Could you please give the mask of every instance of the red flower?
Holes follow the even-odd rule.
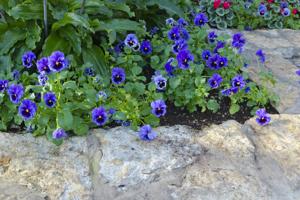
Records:
[[[230,7],[230,3],[225,1],[223,4],[223,8],[225,9],[229,9]]]
[[[292,14],[295,15],[299,12],[298,11],[295,7],[292,11]]]
[[[221,0],[214,0],[214,6],[213,4],[214,9],[216,9],[220,6],[221,2]]]
[[[274,3],[274,0],[268,0],[268,3]]]

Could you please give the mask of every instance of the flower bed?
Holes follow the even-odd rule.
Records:
[[[250,80],[248,75],[241,69],[247,66],[241,55],[246,41],[243,35],[239,33],[229,36],[225,34],[219,35],[215,32],[209,32],[207,28],[208,17],[203,13],[199,13],[189,20],[181,18],[176,21],[171,18],[167,20],[167,27],[158,32],[152,31],[145,34],[131,33],[122,41],[116,45],[112,52],[104,56],[109,60],[110,76],[99,76],[88,62],[84,64],[84,70],[77,66],[72,56],[68,56],[58,50],[53,52],[49,57],[43,57],[39,58],[31,51],[26,52],[22,58],[24,69],[22,73],[16,71],[9,77],[0,81],[0,97],[1,117],[0,130],[6,130],[16,127],[25,128],[36,136],[47,134],[48,139],[59,145],[67,135],[85,135],[90,128],[113,126],[117,124],[128,126],[135,130],[139,131],[139,135],[142,140],[150,141],[157,137],[152,128],[159,125],[160,120],[169,112],[168,107],[171,103],[178,107],[186,108],[190,112],[198,111],[216,113],[220,110],[220,104],[224,99],[228,99],[229,113],[232,115],[238,112],[241,104],[246,105],[250,108],[252,114],[257,114],[257,121],[261,126],[269,123],[270,119],[264,107],[269,106],[270,102],[276,103],[276,97],[265,88],[258,85]],[[262,50],[258,50],[257,55],[259,60],[258,64],[264,65],[265,56]],[[262,72],[264,80],[272,82],[268,74]]]

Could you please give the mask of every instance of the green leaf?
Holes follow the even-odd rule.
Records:
[[[15,28],[7,31],[2,35],[0,35],[0,55],[2,55],[8,53],[10,50],[18,41],[23,40],[24,40],[26,36],[27,35],[23,33],[25,32],[17,28]]]
[[[144,121],[145,119],[145,124],[148,124],[152,126],[158,126],[160,121],[159,118],[158,118],[152,114],[150,115],[146,117],[145,117]]]
[[[65,89],[69,89],[76,90],[77,88],[76,82],[74,81],[66,81],[68,82],[64,82],[63,87]]]
[[[33,3],[29,3],[29,1],[24,1],[24,3],[20,4],[19,4],[11,9],[12,10],[8,11],[8,14],[16,19],[22,19],[26,20],[37,19],[43,19],[43,2],[41,1],[34,1]]]
[[[212,99],[208,101],[207,104],[207,108],[215,113],[216,112],[218,111],[220,107],[219,103],[215,100]]]
[[[133,66],[135,67],[131,68],[131,70],[134,75],[138,75],[142,72],[142,68],[137,66]]]
[[[235,114],[236,113],[240,110],[240,106],[237,104],[232,104],[230,107],[229,111],[231,115]]]
[[[89,63],[93,65],[93,66],[100,75],[104,78],[110,77],[109,76],[109,68],[106,63],[105,57],[102,49],[99,47],[95,45],[94,44],[92,48],[84,48],[82,52],[83,54],[83,59],[85,63]]]
[[[52,25],[52,30],[54,30],[54,31],[69,24],[73,24],[72,25],[77,27],[78,26],[83,27],[88,30],[92,32],[94,32],[94,31],[90,26],[89,22],[88,21],[85,17],[78,15],[74,13],[65,13],[63,18],[60,20],[56,22]]]
[[[59,30],[59,32],[60,36],[64,38],[69,42],[73,49],[76,54],[79,55],[81,52],[81,40],[80,36],[75,29],[71,26],[66,26],[66,27]]]
[[[225,14],[225,10],[222,8],[218,8],[216,11],[216,13],[220,16],[224,16]]]
[[[73,127],[73,116],[69,109],[65,109],[61,111],[58,115],[58,123],[60,127],[66,130],[71,130]]]
[[[135,15],[135,13],[131,11],[129,6],[124,3],[121,3],[109,1],[105,1],[105,3],[107,6],[108,7],[111,9],[116,10],[123,11],[127,13],[129,17],[134,17]]]
[[[57,51],[58,50],[64,52],[66,54],[68,54],[70,50],[70,46],[68,42],[68,41],[61,37],[55,32],[52,32],[48,37],[45,42],[45,43],[43,47],[43,55],[45,56],[49,56],[53,51]]]
[[[177,76],[176,78],[173,78],[169,79],[170,86],[172,89],[176,89],[180,84],[181,82],[181,78],[180,80]]]
[[[151,6],[152,5],[157,5],[162,9],[166,10],[169,14],[174,15],[174,14],[179,16],[182,17],[184,16],[184,14],[183,10],[179,7],[178,7],[176,3],[169,0],[148,0],[146,4]]]

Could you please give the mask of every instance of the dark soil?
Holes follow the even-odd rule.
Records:
[[[212,124],[220,124],[225,121],[232,119],[237,121],[242,124],[253,116],[250,114],[251,110],[246,104],[247,103],[240,104],[240,111],[232,115],[229,113],[230,99],[224,97],[220,104],[220,109],[218,112],[214,113],[208,110],[204,112],[197,110],[196,112],[190,113],[185,109],[179,107],[175,107],[173,103],[167,102],[167,114],[161,120],[160,126],[186,125],[199,130]],[[271,105],[268,105],[266,108],[267,112],[271,114],[279,114],[277,110]]]

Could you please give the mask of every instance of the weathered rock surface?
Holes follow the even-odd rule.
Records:
[[[144,142],[139,140],[136,133],[126,128],[122,127],[106,130],[101,129],[92,131],[87,138],[81,137],[69,138],[62,146],[57,147],[42,138],[33,138],[30,134],[23,135],[0,133],[0,199],[19,199],[26,200],[55,199],[66,200],[70,199],[87,200],[93,199],[98,200],[217,200],[298,200],[300,195],[300,115],[283,115],[272,115],[272,121],[270,125],[261,127],[256,124],[255,119],[251,119],[243,125],[233,121],[227,121],[220,125],[214,125],[201,131],[191,129],[185,126],[163,127],[155,129],[159,134],[158,139],[152,142]]]
[[[281,101],[277,108],[280,113],[300,114],[300,78],[295,73],[300,66],[300,32],[293,30],[284,30],[260,30],[243,32],[247,40],[247,43],[245,51],[246,58],[250,61],[248,69],[251,78],[255,81],[267,87],[280,97]],[[266,62],[263,67],[267,71],[271,71],[277,84],[274,86],[268,83],[262,82],[259,78],[259,74],[262,66],[257,64],[257,59],[255,53],[260,47],[266,54]]]

